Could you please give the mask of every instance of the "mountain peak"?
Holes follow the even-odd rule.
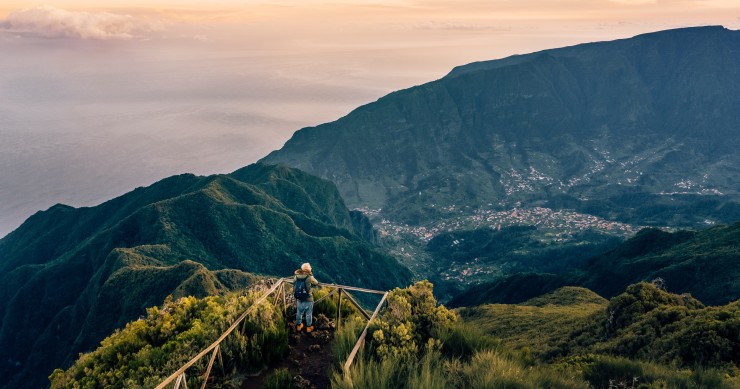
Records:
[[[532,203],[558,205],[566,198],[569,206],[628,222],[695,226],[707,220],[730,223],[726,213],[709,210],[740,202],[740,173],[732,167],[740,165],[740,116],[736,115],[740,100],[740,33],[717,25],[656,32],[622,40],[584,44],[460,66],[442,79],[387,95],[375,102],[359,108],[335,122],[300,130],[281,148],[261,160],[267,163],[283,163],[335,182],[348,206],[381,208],[386,217],[414,224],[438,214],[440,207],[453,205],[477,208],[491,203],[503,207]],[[656,214],[666,207],[679,209],[655,221],[638,215]],[[627,205],[637,195],[642,200]]]
[[[528,61],[543,55],[566,56],[580,55],[579,50],[589,46],[607,44],[610,50],[614,49],[613,43],[626,42],[630,45],[636,42],[664,41],[668,40],[686,43],[685,38],[690,37],[702,38],[715,37],[724,37],[736,39],[740,36],[740,31],[728,29],[720,25],[705,26],[687,27],[639,34],[631,38],[627,38],[611,41],[605,41],[585,43],[559,48],[549,49],[527,54],[514,55],[500,59],[473,62],[469,64],[458,66],[452,69],[444,78],[450,78],[473,72],[489,70],[515,65]]]

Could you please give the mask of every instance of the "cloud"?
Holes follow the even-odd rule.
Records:
[[[132,39],[148,32],[163,30],[164,26],[162,22],[143,18],[136,18],[132,16],[105,12],[90,12],[70,11],[49,6],[41,6],[13,11],[4,20],[0,20],[0,31],[10,32],[26,36],[36,36],[48,38],[63,38],[109,40],[114,39]]]

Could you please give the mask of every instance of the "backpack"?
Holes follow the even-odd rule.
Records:
[[[297,300],[306,301],[310,296],[307,283],[306,282],[308,278],[304,278],[302,279],[296,279],[294,283],[294,296]]]

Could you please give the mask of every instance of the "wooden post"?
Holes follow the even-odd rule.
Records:
[[[287,314],[287,301],[285,284],[283,284],[282,287],[282,301],[284,316]]]
[[[248,319],[244,318],[246,319],[242,321],[241,326],[241,330],[239,332],[243,335],[245,334],[246,330],[246,326]]]
[[[273,296],[273,305],[277,306],[278,301],[279,297],[279,291],[282,287],[283,286],[282,283],[281,284],[278,288],[276,292]]]
[[[337,292],[338,288],[337,288],[333,290],[326,295],[325,295],[314,302],[314,304],[317,304],[325,299],[329,298],[330,297],[335,293]]]
[[[370,318],[370,314],[363,308],[361,306],[353,297],[349,292],[349,291],[345,290],[344,292],[345,296],[358,310],[369,322]]]
[[[342,292],[343,292],[341,288],[339,288],[338,299],[337,312],[337,318],[336,329],[338,330],[340,329],[341,321],[341,310],[342,296]]]
[[[221,368],[222,375],[225,376],[225,368],[221,351],[219,348],[218,353],[218,357]]]
[[[174,389],[179,389],[180,386],[185,380],[186,382],[185,376],[185,372],[182,372],[182,374],[178,376],[177,380],[175,384]],[[187,383],[185,382],[185,388],[187,388]]]
[[[387,298],[388,292],[385,292],[381,300],[373,313],[355,345],[343,367],[343,370],[346,376],[349,378],[349,369],[355,357],[361,346],[364,342],[369,327],[373,319],[376,317]]]
[[[214,350],[213,354],[210,359],[206,372],[203,379],[203,383],[201,387],[201,389],[205,389],[212,367],[220,348],[219,344]]]

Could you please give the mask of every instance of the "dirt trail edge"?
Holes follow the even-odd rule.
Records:
[[[288,369],[293,377],[293,389],[329,389],[331,385],[330,377],[334,360],[331,344],[334,337],[335,323],[322,314],[318,314],[313,323],[315,328],[313,332],[307,334],[305,325],[301,332],[296,332],[294,322],[289,323],[289,352],[282,362],[263,371],[259,376],[249,377],[242,383],[241,389],[262,389],[264,379],[276,370],[282,368]]]

